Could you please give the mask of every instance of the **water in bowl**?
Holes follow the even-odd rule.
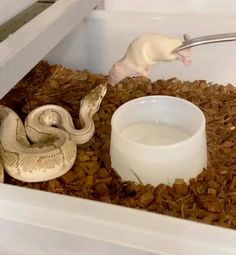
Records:
[[[142,122],[131,125],[124,129],[122,133],[128,138],[138,143],[144,144],[147,145],[168,145],[180,142],[188,138],[189,138],[189,134],[180,128],[174,125],[169,123],[153,122]]]

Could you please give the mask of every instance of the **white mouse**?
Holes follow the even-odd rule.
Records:
[[[186,65],[192,64],[189,58],[189,50],[180,51],[176,53],[172,53],[173,50],[179,46],[182,45],[182,41],[180,39],[167,36],[162,34],[152,33],[147,33],[149,34],[144,34],[135,39],[128,47],[125,56],[114,64],[109,72],[108,79],[108,83],[112,85],[116,84],[126,77],[128,76],[132,77],[137,76],[143,76],[147,77],[149,72],[149,66],[155,64],[158,62],[164,62],[178,60],[182,61]]]

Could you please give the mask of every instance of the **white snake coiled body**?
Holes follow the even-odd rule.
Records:
[[[99,85],[82,99],[80,109],[80,119],[82,126],[82,130],[75,129],[71,116],[65,109],[57,105],[45,105],[37,108],[28,114],[24,125],[19,117],[14,111],[7,107],[0,105],[0,117],[1,121],[0,132],[0,154],[3,167],[7,171],[9,175],[16,179],[27,182],[36,182],[45,181],[56,178],[64,174],[71,169],[75,161],[77,152],[77,144],[83,144],[90,140],[94,134],[95,129],[92,117],[99,109],[102,100],[106,93],[106,85]],[[0,169],[0,178],[3,182],[3,170]],[[28,141],[27,136],[31,142]]]

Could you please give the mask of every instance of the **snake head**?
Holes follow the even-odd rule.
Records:
[[[81,104],[81,108],[84,107],[86,107],[88,110],[90,115],[92,115],[96,113],[99,110],[100,106],[101,103],[106,93],[107,89],[107,83],[103,84],[101,84],[96,87],[89,92],[81,101],[80,106]]]

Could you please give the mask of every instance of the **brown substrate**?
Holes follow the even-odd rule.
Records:
[[[236,89],[230,85],[225,87],[215,84],[208,84],[204,81],[186,82],[181,82],[175,79],[165,81],[161,80],[152,83],[146,78],[126,79],[118,86],[108,87],[108,91],[102,103],[100,110],[94,117],[96,131],[92,140],[86,144],[78,147],[77,159],[72,169],[62,177],[46,182],[32,184],[20,182],[6,175],[5,182],[16,185],[95,200],[136,208],[139,208],[158,213],[230,228],[236,229],[236,128]],[[133,183],[123,183],[111,168],[109,155],[110,123],[111,117],[116,108],[125,102],[134,98],[147,95],[168,95],[180,97],[189,100],[201,108],[205,114],[207,121],[207,131],[209,162],[209,167],[187,185],[179,178],[172,187],[162,184],[155,187]],[[80,127],[79,118],[80,99],[97,85],[106,81],[106,77],[102,75],[95,75],[85,71],[73,71],[60,66],[49,66],[46,62],[41,62],[13,89],[0,102],[10,107],[24,119],[28,112],[43,104],[52,103],[65,107],[73,117],[76,127]]]

